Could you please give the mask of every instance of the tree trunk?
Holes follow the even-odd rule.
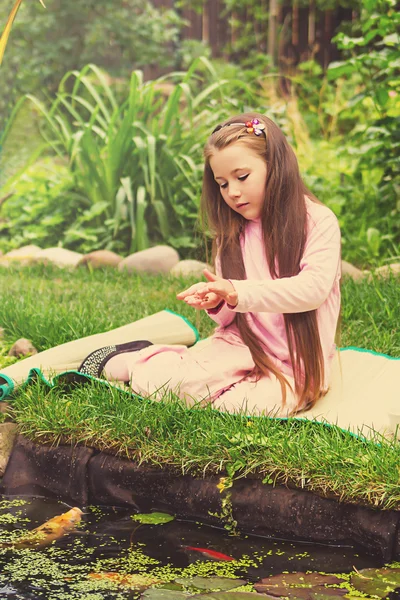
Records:
[[[278,5],[278,0],[270,0],[269,9],[268,34],[268,47],[267,52],[271,59],[271,62],[274,67],[276,65],[277,41],[277,27]]]

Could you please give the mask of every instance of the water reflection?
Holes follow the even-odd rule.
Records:
[[[23,498],[20,503],[17,498],[3,498],[0,508],[0,539],[3,544],[0,554],[0,598],[62,600],[117,600],[139,598],[140,592],[114,585],[114,590],[107,589],[112,583],[105,581],[96,581],[90,578],[91,573],[121,573],[150,575],[159,581],[173,581],[182,574],[219,575],[235,576],[250,582],[285,571],[320,571],[331,573],[343,573],[381,565],[378,560],[351,547],[329,547],[312,544],[273,540],[251,536],[231,536],[223,529],[177,520],[161,525],[141,524],[133,520],[131,509],[112,507],[81,507],[85,513],[78,529],[40,550],[14,550],[4,546],[16,533],[33,529],[55,516],[72,508],[63,503],[43,498]],[[204,549],[230,557],[235,561],[214,561]]]

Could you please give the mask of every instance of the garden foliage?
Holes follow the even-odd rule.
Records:
[[[400,89],[396,74],[400,64],[399,17],[391,0],[362,0],[359,21],[346,25],[336,39],[344,60],[331,64],[326,73],[314,60],[299,65],[297,72],[286,76],[283,93],[281,75],[267,68],[261,69],[215,60],[212,65],[206,57],[197,58],[185,72],[173,72],[156,80],[145,81],[142,71],[134,70],[128,77],[114,77],[94,63],[66,72],[54,92],[50,83],[48,96],[28,94],[29,102],[17,104],[3,137],[3,155],[0,164],[0,197],[13,193],[0,207],[1,249],[7,250],[30,242],[45,246],[59,244],[83,253],[104,247],[125,254],[162,242],[176,247],[182,257],[204,258],[202,239],[196,236],[202,173],[202,146],[209,132],[226,116],[245,110],[260,110],[278,123],[296,150],[305,180],[312,191],[337,214],[342,229],[343,257],[361,267],[385,261],[398,261],[400,253],[399,156],[400,143],[399,130]],[[119,75],[130,72],[129,65],[141,60],[121,59]],[[44,151],[48,158],[25,172],[30,154],[32,163]],[[29,135],[16,153],[16,142],[29,127]],[[185,62],[201,48],[196,46],[179,58]],[[72,43],[74,33],[64,34],[59,43]],[[148,64],[151,56],[134,50]],[[107,64],[104,47],[98,62]],[[35,129],[39,120],[44,144]],[[68,59],[59,57],[62,70]],[[161,45],[159,40],[145,52]],[[92,46],[86,39],[85,53]],[[48,73],[55,77],[55,64]],[[225,8],[236,9],[233,1]],[[248,0],[248,10],[256,5]],[[79,60],[89,54],[80,52]]]
[[[36,231],[22,229],[25,218],[16,218],[16,211],[40,214],[42,202],[36,189],[27,194],[27,174],[16,185],[17,197],[7,202],[5,212],[9,220],[0,225],[13,238],[12,243],[50,241],[43,229],[53,213],[52,196],[59,189],[60,210],[64,210],[64,232],[57,231],[58,239],[64,246],[82,251],[106,248],[124,253],[138,251],[158,242],[165,242],[185,252],[196,247],[194,235],[198,213],[202,171],[202,146],[209,131],[233,110],[243,110],[243,104],[231,99],[230,90],[240,90],[243,98],[253,99],[246,85],[240,81],[217,80],[211,64],[206,59],[198,59],[186,73],[176,73],[168,82],[166,78],[145,82],[141,71],[134,71],[123,93],[116,94],[103,72],[93,64],[79,71],[68,72],[62,80],[54,99],[50,105],[31,95],[27,97],[43,119],[42,133],[48,145],[58,157],[59,163],[68,166],[68,173],[58,170],[58,183],[49,182],[46,194],[49,214],[45,220],[37,222]],[[196,70],[200,65],[208,72],[209,84],[199,87]],[[28,196],[37,206],[24,208]],[[43,194],[43,181],[38,181],[38,187]],[[7,187],[14,185],[11,179]]]
[[[111,0],[76,0],[69,2],[55,0],[45,9],[37,2],[23,2],[13,26],[12,38],[2,66],[2,93],[0,99],[0,133],[2,129],[2,122],[20,95],[26,93],[55,93],[62,76],[71,69],[80,69],[89,62],[95,62],[114,76],[127,77],[132,70],[154,64],[168,68],[175,67],[175,51],[183,21],[174,10],[157,9],[150,0],[127,0],[115,3]],[[0,0],[0,14],[2,18],[10,12],[10,0]]]
[[[359,20],[351,36],[341,32],[334,39],[347,58],[341,62],[331,63],[328,70],[328,77],[332,80],[353,77],[355,73],[361,80],[359,90],[348,103],[355,115],[366,110],[369,114],[369,120],[355,120],[355,125],[350,132],[346,151],[357,159],[354,176],[361,186],[374,188],[376,192],[375,202],[379,208],[379,218],[365,231],[374,255],[378,256],[381,245],[388,244],[395,248],[400,242],[400,80],[398,76],[400,65],[400,14],[396,9],[395,0],[364,0]],[[371,212],[371,206],[365,205],[366,211]]]

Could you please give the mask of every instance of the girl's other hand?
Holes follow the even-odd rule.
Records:
[[[184,301],[191,306],[198,309],[204,309],[209,310],[217,307],[222,301],[226,301],[231,306],[236,306],[238,302],[238,295],[233,285],[230,281],[217,276],[207,269],[204,269],[203,273],[209,283],[198,282],[177,295],[177,298]]]
[[[199,295],[210,295],[210,293],[216,294],[221,300],[225,300],[230,306],[236,306],[238,302],[238,294],[235,289],[232,283],[228,280],[217,276],[213,273],[207,269],[203,270],[204,275],[209,282],[204,289],[199,291]]]

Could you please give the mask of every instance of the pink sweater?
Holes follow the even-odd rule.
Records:
[[[308,235],[303,256],[300,263],[300,272],[296,276],[272,279],[264,252],[261,227],[260,222],[249,221],[246,227],[245,235],[241,242],[245,268],[247,278],[243,280],[231,280],[238,294],[238,305],[232,309],[225,302],[218,311],[213,314],[209,312],[211,318],[220,326],[216,331],[217,336],[223,333],[237,335],[237,327],[232,323],[236,312],[247,313],[248,322],[268,354],[283,374],[293,376],[285,330],[283,314],[303,312],[316,309],[325,368],[325,390],[329,387],[331,362],[336,348],[334,340],[340,309],[341,241],[338,222],[333,212],[325,206],[313,202],[306,197]],[[221,269],[217,258],[216,265],[217,275],[221,275]]]

